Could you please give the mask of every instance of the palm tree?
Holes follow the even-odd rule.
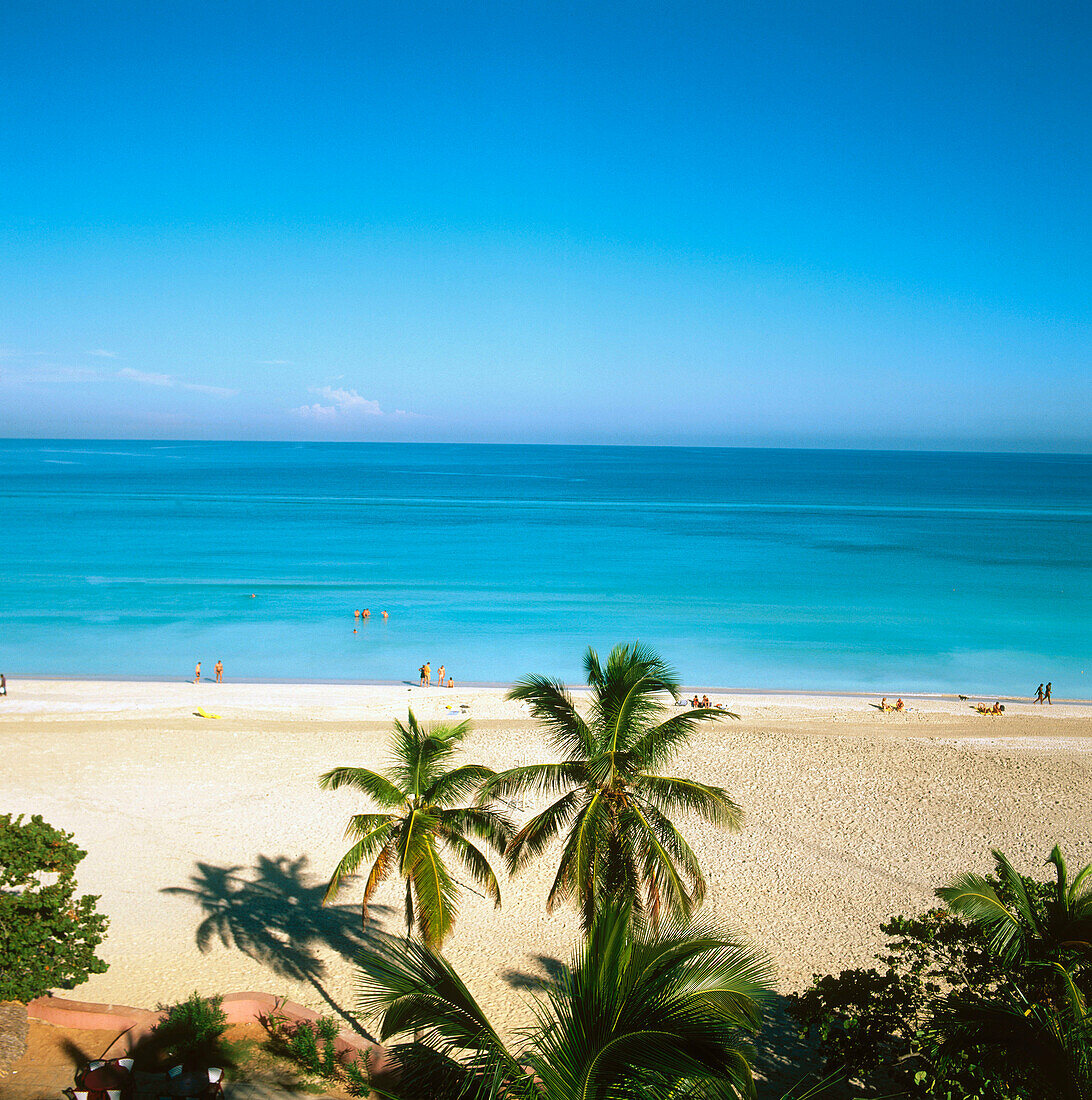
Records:
[[[662,695],[677,696],[678,684],[674,672],[654,652],[636,643],[614,647],[604,668],[593,648],[585,654],[585,667],[593,698],[586,718],[581,716],[563,684],[544,677],[531,676],[517,683],[507,697],[528,703],[534,717],[545,724],[562,762],[519,767],[496,775],[482,787],[486,798],[530,792],[563,793],[557,801],[525,824],[513,838],[506,856],[510,872],[516,872],[567,829],[560,865],[546,901],[549,911],[562,899],[574,901],[580,908],[583,928],[590,928],[596,909],[607,899],[630,899],[656,923],[663,911],[685,919],[704,898],[705,883],[697,857],[667,814],[677,811],[691,812],[723,828],[738,828],[743,814],[724,789],[688,779],[657,774],[702,723],[739,715],[703,707],[668,714]]]
[[[770,966],[762,955],[712,926],[666,918],[655,931],[623,905],[608,905],[598,911],[583,943],[537,1003],[537,1020],[512,1050],[447,961],[422,943],[384,944],[358,957],[362,975],[359,1009],[367,1018],[379,1020],[379,1041],[414,1033],[418,1040],[387,1046],[398,1083],[384,1086],[384,1094],[411,1100],[421,1097],[532,1100],[627,1100],[631,1097],[749,1097],[753,1090],[748,1039],[760,1025],[760,1003],[769,992]]]
[[[415,923],[422,941],[431,946],[441,947],[457,917],[457,884],[444,860],[443,850],[456,857],[473,880],[500,906],[501,900],[496,877],[485,855],[469,838],[480,839],[501,855],[515,828],[506,816],[485,805],[466,807],[457,804],[475,794],[494,773],[484,766],[468,764],[449,770],[445,768],[469,730],[469,722],[423,729],[410,709],[407,724],[396,721],[393,732],[393,765],[382,773],[354,767],[338,767],[319,777],[320,788],[330,791],[347,786],[366,794],[383,812],[355,814],[350,820],[345,834],[355,842],[335,868],[323,901],[333,899],[346,876],[354,875],[365,860],[373,860],[363,894],[362,915],[366,922],[369,902],[378,885],[396,869],[405,882],[405,917],[408,936]]]
[[[987,937],[991,951],[1006,962],[1050,961],[1068,952],[1079,952],[1087,963],[1092,963],[1092,864],[1084,867],[1070,883],[1067,866],[1059,846],[1055,846],[1047,860],[1055,869],[1054,890],[1032,889],[1000,850],[991,850],[1001,888],[1001,895],[984,875],[969,873],[960,876],[947,886],[937,890],[937,895],[953,910],[980,927]]]

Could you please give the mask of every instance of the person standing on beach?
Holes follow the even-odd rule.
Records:
[[[426,672],[427,666],[422,664],[419,671],[420,677],[420,686],[426,686]]]
[[[215,679],[217,683],[222,683],[223,668],[222,661],[218,659],[214,667]]]
[[[1048,681],[1045,687],[1044,697],[1045,703],[1052,705],[1051,692],[1052,694],[1052,683]]]
[[[430,661],[426,661],[424,668],[424,686],[431,686],[431,665]]]
[[[1044,686],[1041,682],[1037,689],[1036,696],[1036,703],[1042,704],[1044,699]]]
[[[199,660],[196,664],[194,678],[194,683],[199,683],[201,674],[201,663]]]
[[[443,686],[444,680],[445,671],[445,667],[442,663],[438,670],[437,676],[437,680],[438,686]]]
[[[0,674],[0,696],[7,696],[6,678],[4,674]]]

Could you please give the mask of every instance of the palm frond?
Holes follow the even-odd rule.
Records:
[[[469,730],[469,720],[454,726],[441,725],[425,728],[418,723],[415,715],[409,710],[407,723],[395,722],[392,742],[396,761],[387,774],[409,793],[419,798],[442,773],[444,764],[451,759]]]
[[[937,888],[936,894],[953,911],[981,926],[987,935],[992,950],[1003,958],[1013,959],[1022,948],[1024,941],[1024,929],[1017,913],[1005,906],[984,876],[972,872],[956,877],[948,886]]]
[[[495,774],[492,769],[481,765],[464,765],[449,771],[441,773],[422,794],[422,801],[439,806],[449,806],[479,792],[485,782]]]
[[[677,677],[665,662],[651,650],[638,643],[617,645],[610,653],[605,670],[601,668],[594,650],[588,650],[585,660],[589,683],[593,688],[592,725],[600,730],[604,749],[620,752],[629,750],[633,741],[647,724],[664,710],[664,693],[669,694],[673,702],[678,689]]]
[[[323,899],[324,904],[332,899],[337,893],[344,878],[355,875],[362,862],[373,855],[386,844],[394,828],[390,819],[384,817],[373,829],[361,835],[359,839],[340,860],[332,875]]]
[[[437,811],[437,815],[445,833],[456,833],[468,835],[484,841],[499,855],[504,854],[515,831],[514,824],[508,816],[498,811],[488,808],[470,807],[472,808],[446,809]]]
[[[381,806],[392,809],[405,804],[407,794],[385,777],[367,769],[350,767],[338,767],[319,776],[319,787],[324,790],[334,790],[344,787],[350,787],[367,795]]]
[[[358,1008],[365,1018],[379,1021],[378,1037],[384,1041],[399,1035],[417,1033],[422,1042],[450,1055],[488,1052],[510,1069],[514,1064],[505,1044],[483,1011],[450,964],[436,951],[424,944],[415,942],[382,941],[359,955]]]
[[[363,912],[366,916],[370,901],[376,889],[389,874],[396,862],[396,846],[392,837],[378,853],[366,882],[362,903]]]
[[[486,895],[494,901],[495,908],[501,908],[501,895],[496,877],[488,861],[482,852],[463,836],[453,832],[441,831],[441,835],[445,843],[459,858],[472,879],[486,891]]]
[[[597,914],[584,943],[541,1011],[535,1046],[526,1060],[534,1067],[547,1095],[597,1098],[666,1095],[747,1097],[751,1083],[747,1041],[759,1018],[757,1000],[768,992],[764,959],[729,938],[708,933],[689,944],[684,930],[676,939],[667,939],[633,921],[625,907],[606,907]]]
[[[516,873],[531,859],[539,855],[551,844],[579,810],[581,802],[588,796],[582,791],[571,791],[539,814],[532,818],[514,835],[507,849],[506,857],[509,873]]]
[[[641,795],[661,810],[668,812],[683,811],[697,815],[707,822],[726,829],[737,829],[742,825],[743,812],[723,788],[710,786],[688,778],[641,775],[634,778],[634,786]]]
[[[547,727],[552,742],[566,758],[578,759],[596,752],[597,744],[594,735],[576,709],[575,705],[564,684],[559,681],[540,676],[529,676],[517,682],[507,694],[506,699],[528,703],[533,717]]]
[[[529,793],[552,794],[587,782],[587,771],[585,766],[578,762],[565,762],[521,766],[498,773],[485,782],[477,800],[480,805],[493,799]]]
[[[702,725],[728,718],[739,718],[737,714],[712,708],[697,708],[675,714],[644,732],[641,736],[634,740],[628,751],[635,766],[643,770],[656,771],[672,760],[698,729]]]
[[[440,945],[453,928],[457,913],[458,889],[438,850],[436,833],[432,829],[418,831],[411,845],[407,847],[406,859],[403,864],[407,878],[412,883],[416,906],[416,924],[423,942],[431,947]]]
[[[674,855],[658,834],[660,830],[650,819],[652,812],[644,813],[638,804],[632,802],[629,814],[636,820],[638,827],[627,831],[630,845],[639,858],[645,881],[655,888],[656,907],[650,907],[654,925],[658,924],[660,909],[666,903],[667,911],[681,917],[689,917],[696,901],[679,872]],[[704,882],[695,858],[688,870],[698,870],[694,886],[695,892],[699,886],[704,896]],[[678,836],[669,822],[670,830]]]

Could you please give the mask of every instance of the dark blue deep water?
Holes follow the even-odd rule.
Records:
[[[1092,662],[1092,456],[465,445],[0,441],[0,670],[8,673],[188,676],[196,659],[224,661],[228,677],[410,679],[424,660],[445,664],[458,681],[508,681],[532,671],[578,680],[583,649],[638,638],[662,651],[691,685],[1029,694],[1041,680],[1052,679],[1057,696],[1088,697]],[[373,616],[354,636],[353,608],[366,606]]]

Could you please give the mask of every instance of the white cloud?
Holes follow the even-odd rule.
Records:
[[[177,383],[172,376],[166,374],[145,372],[131,368],[122,368],[116,373],[119,378],[145,384],[166,387],[173,387]]]
[[[116,358],[118,353],[103,349],[89,350],[87,354],[91,356],[103,358]]]
[[[171,375],[160,373],[142,371],[131,368],[122,368],[115,374],[118,378],[142,384],[168,388],[177,388],[189,391],[225,397],[229,397],[237,395],[239,391],[235,389],[188,382],[178,379]]]
[[[329,386],[310,388],[309,392],[323,399],[327,404],[316,403],[295,408],[293,412],[301,417],[328,422],[338,419],[356,419],[361,417],[380,416],[384,415],[379,403],[361,396],[355,389],[336,388]]]

